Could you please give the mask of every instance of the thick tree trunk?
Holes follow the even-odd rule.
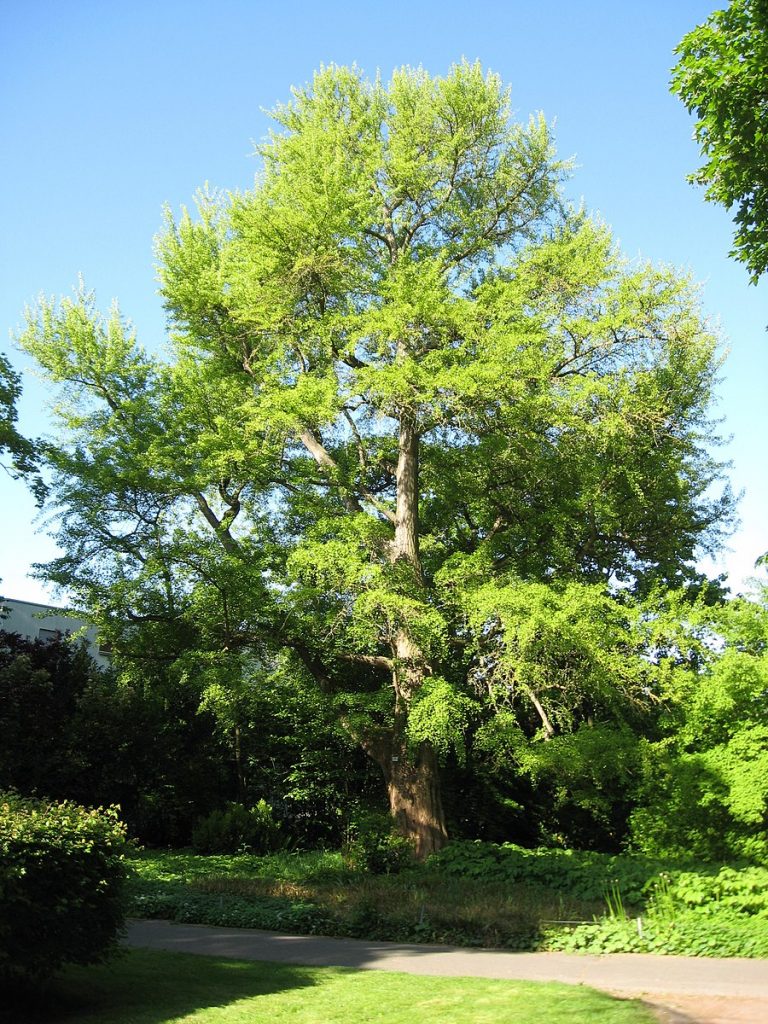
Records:
[[[421,743],[416,751],[409,749],[404,738],[410,702],[422,684],[428,670],[421,651],[407,630],[403,628],[391,639],[396,668],[392,677],[396,695],[395,728],[378,750],[368,750],[380,765],[385,778],[392,817],[400,834],[413,841],[417,858],[422,860],[442,847],[448,839],[440,792],[439,768],[434,748],[428,743]],[[394,535],[390,555],[392,562],[408,562],[413,572],[413,581],[420,589],[424,583],[419,551],[419,433],[415,418],[405,410],[401,415],[398,442],[398,458],[396,474],[397,494]]]
[[[403,414],[401,418],[398,442],[398,460],[396,473],[397,495],[395,518],[395,532],[392,548],[392,560],[406,559],[412,566],[418,582],[422,581],[421,567],[419,553],[418,511],[419,489],[419,437],[416,425],[410,416]]]
[[[398,832],[413,842],[417,858],[424,859],[447,842],[447,831],[440,793],[439,767],[434,749],[430,743],[421,743],[415,751],[406,742],[408,712],[413,698],[430,672],[422,651],[405,626],[400,626],[389,639],[393,658],[374,655],[349,656],[349,660],[381,665],[391,670],[395,700],[394,723],[389,727],[371,728],[369,732],[342,717],[342,724],[382,770],[386,785],[392,818]],[[396,475],[397,495],[393,537],[389,550],[390,561],[411,567],[411,580],[407,589],[419,591],[423,588],[424,581],[419,552],[419,433],[416,418],[404,410],[400,418]],[[293,646],[322,689],[333,693],[333,684],[320,660],[299,642]],[[326,465],[328,456],[310,432],[301,438],[321,466]]]
[[[443,847],[448,838],[440,791],[439,767],[436,754],[431,744],[422,742],[415,751],[409,747],[401,734],[382,729],[374,735],[356,735],[357,739],[365,751],[380,767],[385,780],[392,819],[399,834],[413,843],[417,858],[422,860]]]
[[[383,766],[392,817],[399,833],[413,842],[417,858],[422,860],[443,847],[448,839],[440,792],[439,770],[435,752],[431,744],[423,743],[413,755],[403,747],[400,755],[394,754],[387,766]]]

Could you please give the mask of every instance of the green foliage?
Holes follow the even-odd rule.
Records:
[[[742,957],[765,958],[768,954],[767,928],[765,920],[748,920],[737,924],[727,921],[680,917],[670,924],[642,923],[639,928],[636,920],[607,919],[598,923],[582,925],[568,932],[564,931],[548,936],[545,949],[596,954],[619,953],[650,953],[689,956]]]
[[[654,613],[653,603],[644,604],[610,595],[600,586],[574,582],[563,585],[518,581],[474,586],[470,595],[475,656],[470,676],[476,689],[485,690],[494,713],[484,715],[473,738],[474,760],[499,777],[513,766],[518,775],[527,778],[545,809],[537,839],[579,846],[620,849],[641,760],[637,734],[654,730],[658,714],[661,668],[649,659],[644,617]]]
[[[421,773],[401,822],[435,819],[434,844],[442,840],[434,748],[445,762],[466,756],[466,735],[478,726],[486,744],[492,715],[504,712],[531,748],[553,735],[576,734],[586,749],[585,725],[637,727],[647,722],[652,665],[635,639],[630,596],[692,579],[698,548],[715,548],[730,517],[731,498],[718,492],[709,412],[719,359],[693,284],[670,270],[625,261],[604,226],[561,200],[567,165],[556,157],[550,128],[540,116],[519,124],[511,118],[510,94],[497,77],[466,61],[435,78],[419,67],[369,82],[357,68],[325,67],[274,112],[275,130],[257,150],[264,166],[253,189],[235,196],[201,193],[195,214],[169,215],[158,245],[160,284],[171,331],[167,357],[147,356],[116,308],[102,317],[88,292],[31,310],[19,339],[58,394],[59,442],[47,449],[64,554],[45,573],[75,594],[125,663],[160,659],[185,677],[206,676],[207,701],[236,760],[240,799],[262,792],[280,812],[271,788],[251,784],[241,741],[254,663],[312,680],[339,726],[377,761],[392,788],[392,753]],[[594,780],[572,798],[586,817],[603,815],[607,797]],[[562,769],[532,753],[514,768],[549,780]],[[604,830],[618,842],[621,813]]]
[[[22,476],[26,478],[39,502],[43,500],[46,490],[38,471],[38,451],[35,443],[20,434],[16,426],[18,415],[16,406],[21,394],[21,384],[19,375],[14,371],[6,356],[0,352],[0,456],[10,455],[10,467],[0,462],[0,467],[8,471],[13,477]]]
[[[341,853],[322,850],[308,851],[280,850],[268,855],[258,856],[247,854],[199,856],[188,850],[143,850],[135,854],[133,861],[137,876],[152,883],[180,884],[216,876],[226,876],[275,879],[288,884],[334,879],[343,884],[349,881],[350,869],[344,862]]]
[[[493,658],[493,672],[487,672],[498,704],[507,705],[516,693],[535,693],[547,714],[540,724],[543,733],[572,729],[576,721],[585,717],[585,701],[590,713],[620,715],[630,702],[642,700],[643,686],[647,687],[650,668],[634,655],[639,645],[637,636],[632,633],[632,621],[637,613],[633,606],[623,606],[600,586],[572,582],[563,587],[517,581],[488,583],[474,590],[469,600],[477,647],[488,659]]]
[[[96,963],[114,952],[123,921],[123,885],[126,875],[124,826],[119,821],[116,810],[88,810],[71,803],[52,804],[23,798],[11,793],[0,793],[0,981],[28,983],[46,978],[66,963]]]
[[[338,934],[324,911],[315,905],[299,899],[272,897],[261,899],[238,894],[229,896],[218,893],[202,893],[164,887],[163,891],[135,893],[130,902],[131,912],[143,918],[154,918],[221,927],[249,928],[290,932],[302,934]]]
[[[746,867],[742,865],[737,867],[726,866],[705,871],[681,871],[670,874],[664,871],[648,888],[649,896],[648,905],[650,913],[657,920],[668,919],[692,909],[716,916],[768,918],[768,868]]]
[[[689,178],[692,182],[706,186],[705,197],[730,209],[735,208],[735,246],[731,254],[746,264],[755,283],[768,267],[768,147],[763,108],[768,80],[768,6],[764,0],[731,0],[725,9],[716,11],[702,24],[687,34],[676,49],[679,59],[673,71],[672,90],[696,117],[695,136],[706,163]]]
[[[524,883],[540,886],[585,900],[603,900],[616,882],[623,900],[629,905],[637,905],[642,902],[647,885],[662,869],[669,866],[668,862],[648,857],[624,855],[610,855],[587,851],[547,849],[528,849],[506,843],[500,845],[478,842],[453,842],[430,859],[429,865],[449,875],[509,883]]]
[[[88,805],[119,804],[130,833],[150,843],[188,842],[194,820],[227,799],[230,773],[226,754],[216,736],[210,716],[196,713],[199,701],[192,687],[182,686],[166,672],[143,672],[123,677],[98,669],[81,644],[62,638],[41,643],[0,631],[0,729],[5,740],[0,748],[0,787],[11,787],[22,793],[71,800]]]
[[[544,929],[541,948],[595,953],[642,952],[688,955],[765,957],[768,953],[768,868],[681,863],[631,855],[613,856],[571,851],[525,850],[511,845],[453,843],[429,860],[430,866],[454,876],[516,884],[533,884],[586,899],[603,897],[606,908],[604,915],[575,926],[564,927],[550,921]]]
[[[409,741],[415,745],[428,742],[440,753],[444,755],[452,749],[461,760],[465,753],[465,735],[469,721],[477,712],[477,704],[444,678],[432,676],[424,682],[414,699],[409,717],[407,733]]]
[[[539,918],[554,916],[566,903],[569,915],[574,912],[571,900],[517,887],[471,883],[415,867],[411,858],[399,871],[377,874],[352,866],[346,854],[280,854],[265,858],[243,857],[195,857],[185,854],[143,854],[135,864],[140,879],[132,883],[131,904],[132,914],[222,925],[274,928],[278,930],[302,929],[314,933],[397,941],[442,942],[472,946],[531,948],[539,929]]]
[[[643,915],[630,921],[624,912],[610,914],[608,918],[578,927],[569,933],[561,933],[548,937],[549,948],[597,953],[620,952],[641,952],[711,956],[765,957],[768,953],[768,869],[715,867],[671,873],[663,872],[646,886],[647,899]]]
[[[334,711],[305,674],[286,658],[279,658],[268,668],[251,657],[225,651],[209,652],[192,651],[183,658],[186,686],[201,691],[200,716],[215,715],[218,734],[230,750],[230,762],[238,769],[238,801],[252,804],[264,797],[271,806],[285,838],[295,847],[312,848],[325,844],[340,845],[350,803],[364,797],[379,784],[370,764],[334,719]]]
[[[542,948],[599,951],[642,951],[719,956],[764,956],[768,913],[768,869],[655,860],[647,857],[620,856],[454,842],[423,865],[411,864],[396,873],[374,875],[337,854],[281,854],[268,857],[196,857],[186,854],[145,854],[135,862],[139,879],[132,883],[131,905],[133,914],[220,925],[269,928],[385,940],[528,949]]]
[[[369,872],[374,875],[396,873],[413,864],[414,854],[413,845],[404,837],[394,834],[391,819],[386,815],[376,812],[359,809],[352,814],[348,827],[343,853],[346,861],[355,869]]]
[[[241,852],[266,853],[276,848],[280,842],[279,824],[274,820],[272,809],[262,798],[252,808],[233,802],[222,810],[215,810],[199,821],[192,831],[192,847],[199,853],[232,853]]]
[[[82,644],[69,643],[62,638],[49,641],[32,641],[0,630],[0,730],[4,739],[0,749],[0,787],[16,789],[24,793],[44,793],[63,797],[62,786],[71,769],[68,762],[71,751],[67,730],[84,692],[97,677],[98,671]]]
[[[676,650],[688,649],[692,657],[668,666],[664,681],[670,709],[662,724],[664,735],[656,743],[641,742],[641,771],[635,793],[636,807],[631,816],[631,839],[637,848],[656,854],[688,854],[705,859],[745,857],[762,864],[766,857],[765,824],[768,816],[768,726],[764,697],[768,686],[768,607],[763,593],[761,600],[735,600],[721,606],[698,605],[675,609],[681,615],[668,639]]]
[[[324,700],[303,676],[278,663],[271,672],[222,652],[206,657],[179,657],[172,670],[143,662],[118,673],[99,670],[81,646],[64,638],[44,643],[0,632],[0,787],[88,804],[118,804],[130,834],[151,845],[188,845],[195,822],[235,798],[252,806],[264,795],[292,844],[306,847],[342,841],[347,804],[354,798],[365,798],[378,782],[365,760],[335,723]]]

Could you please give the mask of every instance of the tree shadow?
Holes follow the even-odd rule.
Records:
[[[659,1024],[699,1024],[700,1017],[689,1016],[677,1007],[668,1004],[662,1000],[644,998],[639,1002],[649,1010],[659,1022]]]
[[[132,950],[123,952],[107,965],[68,968],[44,987],[15,991],[2,1000],[5,1004],[0,1016],[4,1024],[161,1024],[207,1008],[220,1008],[244,999],[252,999],[291,989],[300,989],[316,984],[316,969],[288,964],[232,961],[186,954],[145,950]]]

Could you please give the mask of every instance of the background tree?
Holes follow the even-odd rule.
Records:
[[[755,601],[742,598],[710,606],[702,601],[680,604],[679,595],[668,595],[658,606],[653,626],[662,659],[668,661],[663,688],[665,700],[660,732],[654,743],[650,736],[640,742],[639,784],[632,795],[636,806],[630,819],[633,844],[647,852],[668,855],[693,855],[707,860],[746,858],[764,864],[767,849],[766,828],[768,821],[768,720],[765,697],[768,690],[768,604],[764,587]]]
[[[0,727],[4,739],[0,756],[0,787],[12,788],[27,796],[76,800],[87,806],[118,804],[131,832],[149,843],[187,843],[195,820],[234,794],[232,776],[210,715],[198,714],[199,696],[191,686],[182,686],[166,673],[143,671],[143,677],[117,679],[116,674],[99,669],[82,646],[65,637],[45,641],[33,640],[0,631]]]
[[[442,79],[404,68],[388,84],[367,82],[356,69],[325,68],[274,115],[279,127],[259,151],[265,165],[254,190],[238,196],[200,195],[197,215],[171,219],[158,243],[162,291],[168,311],[172,351],[167,362],[144,354],[117,310],[103,319],[88,294],[38,307],[19,340],[70,399],[59,406],[62,441],[51,453],[65,556],[46,569],[48,577],[72,589],[126,654],[150,633],[170,660],[183,648],[174,638],[192,631],[202,651],[243,650],[267,663],[281,654],[316,685],[343,728],[381,768],[394,820],[424,856],[446,839],[437,760],[463,748],[464,729],[491,699],[471,682],[490,638],[512,653],[504,634],[517,619],[494,608],[525,608],[524,587],[545,585],[583,609],[602,609],[609,584],[641,593],[657,582],[684,583],[698,547],[716,546],[730,499],[711,497],[719,466],[706,451],[713,433],[706,415],[717,366],[715,341],[700,318],[693,288],[670,270],[624,262],[605,228],[560,203],[559,184],[565,172],[541,117],[521,126],[510,119],[508,94],[496,77],[464,62]],[[506,685],[546,732],[575,729],[590,713],[610,717],[642,678],[632,667],[614,683],[601,668],[555,702],[558,682],[524,677],[505,659]]]
[[[755,283],[768,267],[768,130],[765,125],[768,106],[768,2],[764,0],[732,0],[727,8],[713,13],[706,22],[686,35],[676,50],[679,60],[672,73],[672,90],[698,119],[694,131],[706,163],[689,177],[692,182],[706,186],[705,197],[730,209],[735,208],[735,245],[731,254],[746,264]]]
[[[314,847],[325,842],[340,846],[350,806],[370,796],[371,780],[365,758],[329,718],[328,708],[310,684],[277,668],[274,672],[242,670],[235,685],[224,687],[225,673],[215,671],[217,661],[227,661],[223,652],[196,652],[164,666],[144,659],[127,665],[121,673],[99,669],[82,646],[65,637],[45,641],[31,640],[0,630],[0,788],[11,788],[27,796],[75,800],[87,806],[118,804],[132,835],[152,845],[188,845],[196,821],[236,799],[250,806],[266,798],[293,845]],[[232,721],[241,728],[235,758]]]
[[[0,456],[10,456],[10,464],[0,463],[5,470],[15,477],[21,475],[26,476],[38,500],[42,500],[45,490],[43,483],[37,472],[35,445],[19,433],[16,425],[18,417],[17,402],[21,395],[21,384],[19,375],[15,373],[5,355],[0,352]]]

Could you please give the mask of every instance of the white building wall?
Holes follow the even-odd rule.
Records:
[[[100,666],[106,667],[110,664],[109,657],[100,650],[96,628],[83,619],[71,615],[64,610],[30,602],[12,599],[3,599],[0,603],[0,629],[19,634],[30,639],[41,639],[52,638],[60,634],[65,636],[83,631],[88,643],[88,652]]]

